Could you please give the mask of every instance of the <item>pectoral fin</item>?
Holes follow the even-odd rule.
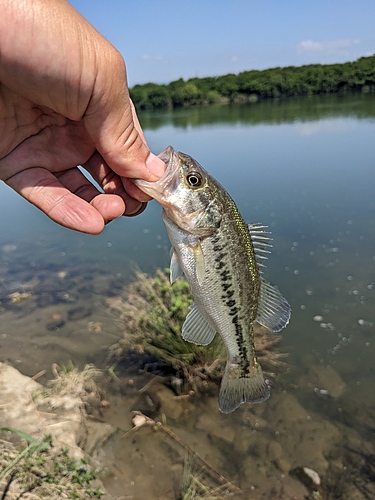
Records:
[[[199,285],[201,285],[203,281],[205,272],[205,261],[203,251],[199,240],[197,240],[195,244],[189,246],[191,251],[193,252],[194,261],[195,261],[196,272],[197,278]]]
[[[200,345],[208,345],[214,339],[216,332],[203,316],[201,314],[193,302],[190,307],[190,311],[187,316],[182,328],[182,336],[184,340]]]
[[[177,254],[173,247],[171,249],[170,276],[170,283],[173,284],[179,276],[180,277],[183,273],[183,271],[180,265]]]

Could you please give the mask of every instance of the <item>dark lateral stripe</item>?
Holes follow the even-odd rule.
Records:
[[[233,316],[232,321],[235,328],[235,337],[241,362],[241,377],[247,377],[250,364],[248,357],[248,351],[244,341],[243,328],[239,321],[238,313],[240,309],[236,304],[236,300],[232,298],[235,292],[231,278],[230,272],[227,268],[227,263],[223,260],[226,255],[227,257],[227,252],[222,252],[223,246],[218,244],[220,239],[216,237],[212,239],[213,247],[213,252],[221,252],[215,259],[217,271],[223,270],[219,274],[223,293],[222,298],[229,310],[229,315]]]

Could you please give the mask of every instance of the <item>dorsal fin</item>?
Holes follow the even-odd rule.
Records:
[[[269,259],[265,254],[271,253],[270,248],[271,250],[272,246],[269,242],[273,239],[268,235],[272,234],[268,231],[264,231],[269,227],[263,225],[260,223],[253,224],[248,224],[249,233],[251,238],[259,271],[261,274],[262,272],[261,268],[267,266],[261,261]]]

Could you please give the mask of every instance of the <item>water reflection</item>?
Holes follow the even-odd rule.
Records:
[[[237,203],[246,220],[270,225],[275,245],[264,276],[279,286],[293,308],[292,322],[283,332],[283,349],[289,353],[290,371],[277,375],[270,401],[262,405],[245,406],[230,416],[219,415],[215,397],[188,399],[179,406],[159,380],[148,393],[150,398],[158,399],[168,424],[178,436],[220,473],[247,492],[244,498],[302,498],[307,489],[289,472],[304,464],[317,470],[326,482],[326,498],[372,498],[374,494],[369,478],[373,477],[374,389],[375,262],[374,137],[375,98],[372,94],[348,96],[327,96],[264,102],[253,105],[214,106],[170,112],[143,112],[140,118],[153,151],[161,151],[169,143],[179,150],[189,153],[223,183]],[[54,362],[66,364],[70,360],[80,365],[90,361],[103,368],[109,346],[122,336],[125,325],[105,307],[105,299],[121,294],[131,278],[130,262],[135,261],[146,273],[168,265],[169,245],[160,216],[160,209],[154,201],[140,218],[113,221],[98,238],[82,235],[57,227],[36,210],[28,210],[24,201],[1,186],[0,206],[3,216],[0,240],[1,344],[3,357],[30,376]],[[173,482],[183,471],[181,450],[154,433],[142,430],[126,443],[117,436],[106,447],[107,458],[123,470],[122,476],[115,467],[113,474],[121,480],[121,493],[136,498],[175,498]],[[140,404],[139,389],[149,382],[149,376],[128,372],[125,366],[116,369],[122,385],[114,390],[106,419],[125,431],[131,427],[130,411]],[[170,489],[171,497],[161,495]],[[107,485],[115,491],[113,480]]]
[[[201,128],[207,125],[230,124],[247,124],[251,125],[292,123],[296,121],[315,121],[327,118],[351,117],[361,119],[375,119],[375,106],[372,94],[356,94],[351,96],[343,95],[313,96],[298,98],[290,98],[267,100],[262,102],[242,104],[232,104],[227,106],[217,105],[212,105],[205,107],[194,107],[187,109],[178,109],[171,111],[144,111],[140,113],[143,127],[153,131],[171,124],[175,128],[189,129],[197,127]]]

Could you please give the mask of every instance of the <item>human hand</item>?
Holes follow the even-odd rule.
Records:
[[[65,227],[92,234],[101,233],[105,223],[123,214],[135,214],[148,199],[130,180],[136,178],[153,181],[160,177],[166,165],[149,151],[128,93],[124,60],[116,49],[64,0],[36,0],[32,2],[0,0],[1,15],[0,20],[0,178],[21,195],[43,211],[52,219]],[[78,165],[83,165],[104,191],[104,195],[78,170]]]

